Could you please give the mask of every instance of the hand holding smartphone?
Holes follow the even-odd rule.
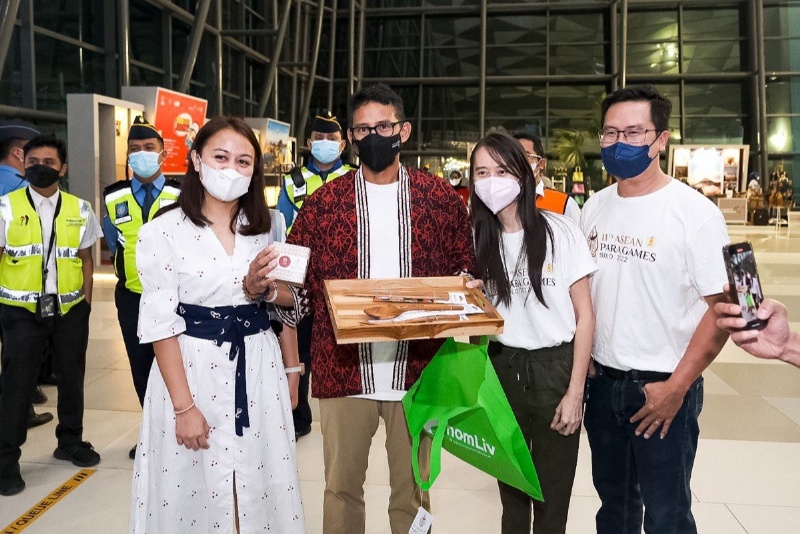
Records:
[[[754,253],[750,242],[731,243],[723,247],[723,251],[730,289],[729,297],[732,302],[741,305],[741,316],[748,322],[744,329],[763,329],[767,323],[757,317],[757,311],[759,306],[764,299],[759,278],[757,271]]]

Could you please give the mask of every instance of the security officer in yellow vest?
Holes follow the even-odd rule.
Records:
[[[349,166],[343,164],[340,157],[346,145],[339,122],[331,112],[316,116],[311,126],[310,138],[306,141],[311,153],[311,159],[305,167],[297,167],[284,177],[284,183],[278,199],[277,208],[283,215],[289,232],[296,215],[302,206],[304,200],[327,182],[344,175],[353,169]],[[311,429],[312,414],[308,401],[309,376],[311,362],[310,345],[313,320],[310,316],[303,319],[297,326],[297,340],[300,358],[305,369],[300,378],[297,407],[292,411],[297,439],[309,433]]]
[[[95,466],[101,458],[88,442],[83,441],[84,383],[93,271],[92,246],[101,235],[101,228],[89,202],[59,190],[59,180],[67,171],[65,143],[54,138],[38,136],[24,146],[25,177],[31,185],[0,198],[0,301],[4,305],[0,314],[0,324],[7,350],[5,367],[2,374],[3,392],[0,396],[0,495],[13,495],[23,490],[25,485],[20,473],[19,458],[27,433],[26,425],[32,390],[42,363],[48,336],[54,339],[54,365],[58,380],[58,425],[56,429],[58,445],[52,456],[81,467]]]
[[[128,164],[133,173],[132,179],[119,181],[104,189],[104,201],[107,213],[103,220],[103,233],[112,255],[118,282],[115,289],[115,301],[119,322],[129,361],[135,389],[141,405],[143,405],[148,378],[155,357],[152,343],[139,344],[137,329],[142,288],[136,268],[136,248],[140,227],[152,218],[159,209],[175,202],[180,192],[178,182],[166,179],[161,169],[165,156],[163,139],[156,129],[142,117],[137,117],[129,130],[128,141]],[[135,458],[135,445],[129,454],[131,459]]]
[[[40,134],[39,130],[33,125],[24,121],[12,120],[2,120],[0,124],[0,197],[15,190],[27,187],[28,183],[24,178],[24,146],[29,141]],[[29,410],[28,428],[39,426],[53,420],[53,415],[49,412],[36,413],[32,404]],[[34,389],[33,398],[34,404],[42,404],[47,401],[47,397],[38,385]],[[52,371],[52,365],[50,365],[48,371]],[[44,367],[48,367],[46,360]],[[0,343],[2,338],[0,331]]]

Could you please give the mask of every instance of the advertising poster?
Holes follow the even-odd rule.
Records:
[[[195,136],[200,127],[205,123],[207,107],[206,100],[161,88],[157,89],[155,117],[153,123],[155,127],[162,135],[167,156],[163,164],[162,169],[165,174],[185,174],[188,164],[188,155]]]
[[[282,165],[290,165],[292,161],[289,149],[289,144],[290,124],[272,119],[267,119],[266,126],[266,131],[262,139],[265,170],[267,174],[284,172]]]
[[[700,148],[692,150],[689,161],[688,170],[688,184],[696,189],[700,190],[705,196],[713,196],[722,194],[724,172],[722,154],[721,150],[709,147],[710,148]]]
[[[723,186],[725,191],[738,191],[740,171],[739,173],[740,161],[740,150],[736,149],[726,149],[722,151],[722,156],[724,167],[724,182]]]

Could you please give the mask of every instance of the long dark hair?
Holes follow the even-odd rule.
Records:
[[[270,232],[271,221],[265,198],[265,183],[261,148],[251,127],[240,118],[227,116],[214,117],[200,129],[196,135],[192,149],[200,155],[205,145],[211,137],[223,130],[230,129],[246,138],[254,148],[254,171],[247,193],[239,198],[238,205],[230,221],[230,230],[236,234],[239,215],[243,213],[248,221],[237,232],[242,235],[256,235]],[[171,209],[180,208],[189,219],[198,227],[208,226],[211,222],[201,213],[205,198],[205,190],[200,180],[199,174],[191,161],[181,186],[181,192],[176,203],[160,210],[157,216]]]
[[[511,300],[511,285],[501,254],[501,237],[503,229],[500,221],[475,193],[474,181],[475,171],[475,156],[479,149],[484,148],[494,161],[510,175],[519,179],[521,188],[517,209],[517,214],[524,231],[523,244],[520,253],[526,256],[531,287],[539,302],[546,306],[541,287],[542,268],[546,257],[548,237],[553,251],[553,232],[547,219],[536,207],[536,185],[534,176],[523,148],[519,141],[504,132],[490,132],[476,144],[471,155],[470,189],[471,193],[471,214],[475,230],[476,266],[476,273],[496,295],[499,302],[508,305]]]

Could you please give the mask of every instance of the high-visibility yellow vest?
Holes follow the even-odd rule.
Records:
[[[109,219],[118,231],[118,241],[113,260],[117,277],[124,282],[126,288],[133,292],[141,294],[143,290],[136,266],[136,249],[139,231],[144,222],[142,208],[135,199],[129,180],[115,182],[104,190],[104,200]],[[175,202],[180,194],[179,184],[173,180],[167,180],[163,188],[151,207],[147,220],[151,220],[158,210]]]
[[[288,199],[292,203],[295,214],[299,211],[303,204],[304,200],[328,181],[331,181],[353,170],[349,165],[343,165],[328,174],[324,182],[321,176],[313,172],[304,166],[296,170],[285,175],[284,180],[284,187],[286,191]],[[291,224],[287,230],[287,232],[291,230]],[[295,175],[299,169],[299,176]]]
[[[0,303],[21,307],[35,313],[37,299],[44,292],[43,263],[49,244],[43,243],[41,222],[27,188],[13,192],[0,199],[0,213],[5,223],[6,244],[0,265]],[[55,240],[53,254],[56,259],[58,301],[61,314],[65,314],[76,304],[84,299],[82,261],[78,256],[79,246],[88,224],[92,208],[88,202],[65,192],[60,191],[60,205],[54,224]]]

